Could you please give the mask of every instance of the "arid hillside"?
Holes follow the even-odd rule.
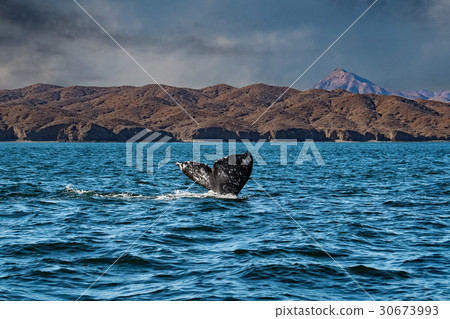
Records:
[[[210,138],[239,139],[245,138],[253,140],[261,138],[278,139],[294,138],[302,140],[309,138],[319,141],[367,141],[371,140],[394,141],[450,140],[450,103],[426,100],[410,100],[401,97],[370,94],[356,94],[341,90],[328,91],[319,89],[304,91],[290,90],[252,126],[252,124],[286,88],[259,84],[238,88],[222,84],[200,89],[193,89],[165,86],[166,90],[195,118],[199,125],[195,124],[156,84],[139,87],[124,86],[120,87],[65,87],[43,84],[37,84],[23,88],[12,90],[0,90],[0,141],[24,140],[39,141],[125,141],[143,128],[164,132],[177,140],[205,139]]]

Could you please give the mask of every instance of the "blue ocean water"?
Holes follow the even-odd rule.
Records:
[[[103,143],[0,143],[0,300],[75,300],[81,296],[80,300],[371,300],[441,300],[450,298],[449,166],[450,143],[316,143],[325,164],[321,166],[314,161],[306,161],[301,166],[293,165],[301,147],[290,146],[287,165],[280,165],[279,148],[266,144],[259,152],[268,164],[255,163],[252,177],[237,198],[214,196],[196,184],[190,188],[191,181],[179,171],[174,162],[192,160],[192,143],[171,143],[171,161],[150,175],[125,165],[125,144]],[[156,162],[163,158],[164,150],[155,154]],[[244,145],[238,144],[238,151],[245,150]]]

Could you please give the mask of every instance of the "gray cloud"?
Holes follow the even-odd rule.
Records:
[[[373,1],[359,0],[255,1],[221,1],[203,0],[162,2],[158,1],[136,1],[128,3],[110,0],[84,1],[79,1],[160,82],[175,86],[201,87],[218,83],[226,83],[237,86],[262,82],[279,85],[288,85]],[[15,88],[38,82],[44,82],[65,85],[142,85],[152,82],[72,1],[3,0],[0,5],[0,88]],[[398,0],[379,0],[372,10],[308,72],[296,87],[305,90],[337,67],[342,67],[368,78],[379,85],[394,89],[448,89],[450,85],[448,76],[450,48],[448,43],[450,0],[412,0],[407,2]]]

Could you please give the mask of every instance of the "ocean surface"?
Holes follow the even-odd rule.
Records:
[[[151,175],[126,165],[126,145],[117,143],[0,143],[0,300],[372,300],[450,300],[450,180],[450,143],[316,143],[325,165],[318,165],[313,155],[301,165],[294,165],[302,145],[288,147],[287,166],[280,162],[280,146],[265,144],[259,153],[266,163],[255,163],[252,176],[238,197],[215,195],[196,185],[180,172],[174,161],[193,160],[193,146],[189,143],[170,143],[170,160]],[[164,145],[155,152],[154,163],[160,162],[166,153]],[[244,151],[246,146],[238,143],[237,152]],[[209,165],[214,161],[201,159]]]

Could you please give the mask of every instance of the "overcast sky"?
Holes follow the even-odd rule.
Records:
[[[239,87],[254,83],[288,86],[374,1],[362,0],[192,0],[148,1],[78,0],[81,5],[161,83],[170,85],[197,88],[223,83]],[[109,86],[114,85],[145,85],[153,82],[72,0],[0,0],[0,89],[17,88],[39,82],[66,86],[75,85]],[[338,67],[351,71],[383,87],[393,89],[413,89],[450,90],[450,0],[381,0],[293,87],[306,90]]]

